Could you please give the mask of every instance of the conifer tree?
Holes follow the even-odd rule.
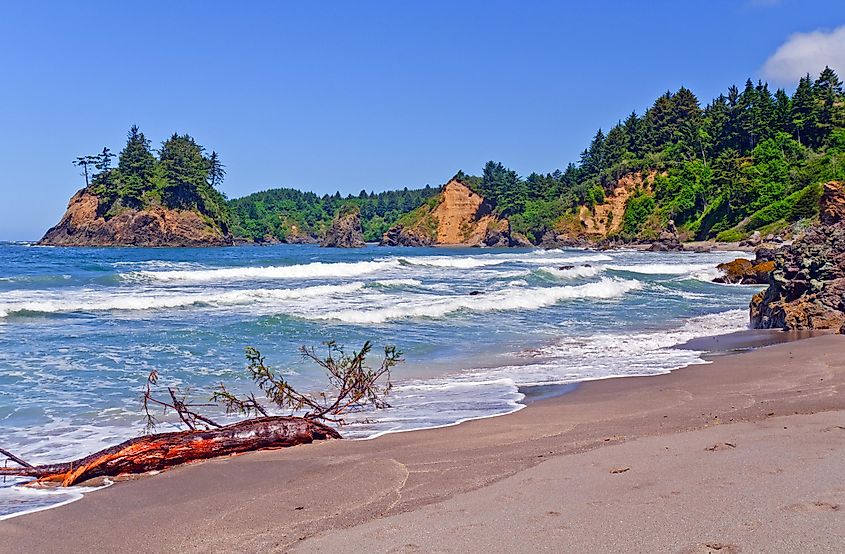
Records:
[[[795,132],[796,139],[800,143],[806,145],[812,144],[815,127],[816,115],[815,97],[809,74],[800,79],[796,91],[793,95],[791,105],[791,119]]]

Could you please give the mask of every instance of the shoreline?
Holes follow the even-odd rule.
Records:
[[[534,400],[525,408],[504,416],[474,420],[443,428],[389,434],[367,441],[331,441],[315,445],[214,460],[116,484],[63,507],[9,519],[0,523],[0,536],[7,536],[6,544],[21,546],[36,536],[39,550],[54,551],[64,543],[84,550],[99,530],[103,541],[118,551],[157,544],[163,549],[174,530],[174,503],[195,506],[200,512],[188,514],[192,525],[177,525],[181,531],[205,528],[219,510],[242,513],[256,497],[264,507],[302,502],[307,508],[293,507],[295,516],[269,535],[262,516],[227,522],[214,537],[201,537],[191,532],[181,539],[184,550],[234,547],[238,537],[264,529],[244,548],[257,551],[271,544],[293,546],[300,536],[326,538],[366,523],[377,526],[391,518],[478,491],[524,472],[544,461],[617,446],[645,436],[672,436],[728,423],[757,423],[782,414],[842,411],[845,401],[829,391],[845,383],[845,368],[834,363],[845,350],[843,336],[827,335],[716,358],[711,364],[690,366],[662,375],[584,382],[566,395]],[[50,537],[47,528],[81,529],[87,527],[90,532]],[[803,357],[811,371],[797,373],[791,361]],[[256,468],[265,470],[266,489],[254,480]],[[318,483],[332,483],[332,494],[314,489]],[[761,388],[772,397],[749,402],[749,396],[761,395]],[[368,490],[371,501],[361,504],[360,495]],[[142,513],[152,519],[143,523],[137,519]],[[440,468],[433,477],[425,468]]]

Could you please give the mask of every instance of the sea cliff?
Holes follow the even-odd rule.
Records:
[[[87,189],[82,189],[71,197],[67,210],[57,225],[48,230],[38,244],[54,246],[124,246],[159,247],[226,246],[233,244],[233,239],[226,228],[214,225],[207,217],[195,210],[172,209],[161,206],[152,206],[141,209],[124,209],[109,217],[102,213],[101,199]]]

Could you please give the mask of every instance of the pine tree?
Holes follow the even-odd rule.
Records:
[[[682,152],[690,159],[696,157],[696,151],[700,151],[699,144],[699,132],[702,122],[702,113],[698,99],[689,89],[682,86],[672,98],[672,116],[673,142],[679,145]]]
[[[789,97],[783,89],[777,89],[774,99],[774,108],[772,121],[772,125],[776,132],[783,132],[792,134],[793,125],[791,119],[792,103]]]
[[[133,125],[128,132],[127,142],[123,149],[118,156],[118,168],[123,176],[135,176],[144,182],[148,182],[152,175],[156,160],[150,148],[150,142],[139,129],[137,125]]]
[[[605,167],[603,156],[604,152],[603,149],[605,138],[603,131],[599,129],[590,144],[589,148],[584,151],[581,155],[581,161],[580,166],[583,173],[588,176],[598,176]]]
[[[151,189],[151,182],[156,168],[157,162],[150,148],[150,143],[139,129],[137,125],[133,125],[129,130],[126,144],[118,156],[117,187],[117,195],[123,204],[130,207],[141,207],[144,203],[144,194]]]
[[[816,115],[815,97],[809,74],[800,79],[796,90],[792,97],[791,108],[791,120],[795,133],[796,140],[805,145],[811,145],[813,141],[813,133],[815,129]]]
[[[841,123],[840,115],[842,108],[837,101],[843,96],[842,82],[833,70],[826,66],[813,86],[813,91],[816,101],[817,111],[815,136],[817,145],[825,143],[837,122]]]
[[[740,136],[740,152],[747,152],[752,151],[758,139],[756,132],[759,126],[760,114],[757,89],[749,78],[738,98],[737,104],[738,124]]]
[[[90,185],[89,175],[90,173],[89,167],[95,167],[99,157],[90,155],[86,155],[77,157],[72,163],[74,165],[83,169],[83,171],[81,174],[85,179],[85,185],[87,189]]]
[[[623,124],[628,141],[627,150],[632,153],[635,157],[640,157],[643,153],[643,147],[645,140],[643,134],[643,130],[642,119],[638,117],[637,112],[632,112],[625,120]]]
[[[759,80],[756,89],[756,119],[754,122],[753,134],[757,137],[757,142],[773,137],[777,132],[774,128],[773,124],[775,115],[775,101],[768,88],[768,84]]]
[[[115,157],[115,155],[111,153],[110,148],[104,147],[101,153],[96,156],[96,160],[95,167],[99,173],[104,173],[110,171],[111,167],[111,159]]]
[[[212,152],[208,159],[208,173],[209,185],[216,190],[222,183],[226,174],[225,165],[220,161],[220,157],[216,151],[212,151]]]
[[[671,92],[667,91],[665,94],[658,98],[646,114],[646,119],[648,131],[647,146],[647,150],[651,152],[661,151],[667,145],[673,142],[676,129],[673,119],[675,108]]]

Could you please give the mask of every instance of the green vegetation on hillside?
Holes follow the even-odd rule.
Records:
[[[288,240],[294,226],[299,234],[320,235],[330,224],[336,213],[346,206],[357,206],[360,210],[365,241],[376,241],[404,215],[410,212],[437,194],[440,189],[428,186],[424,188],[411,190],[407,189],[377,193],[369,193],[363,189],[358,196],[349,195],[343,198],[339,193],[321,196],[288,188],[272,189],[229,201],[234,222],[233,230],[236,235],[259,241],[270,239]]]
[[[535,241],[582,205],[592,206],[602,202],[621,176],[634,172],[656,172],[653,190],[639,192],[630,198],[621,233],[628,238],[637,237],[646,219],[665,225],[671,219],[689,234],[705,239],[732,228],[732,238],[781,220],[785,222],[811,217],[817,213],[818,183],[845,177],[845,100],[842,83],[833,70],[826,68],[814,82],[809,75],[802,78],[793,96],[780,89],[772,93],[766,83],[747,81],[742,91],[734,86],[702,108],[697,97],[686,87],[660,96],[642,116],[633,113],[605,133],[600,129],[582,154],[578,164],[570,164],[565,170],[544,174],[533,173],[524,179],[498,162],[487,162],[480,177],[471,177],[467,182],[496,206],[497,213],[510,218],[514,230],[525,234]]]
[[[173,209],[196,210],[204,216],[209,223],[228,233],[230,222],[229,210],[226,199],[217,189],[226,174],[216,151],[206,157],[204,149],[191,136],[174,134],[162,144],[156,155],[151,148],[150,142],[137,127],[133,126],[129,131],[126,145],[117,157],[117,167],[110,167],[113,156],[106,147],[99,155],[79,157],[74,163],[82,168],[88,190],[100,198],[100,215],[109,218],[126,209],[142,209],[157,206]],[[92,175],[89,183],[89,171]]]
[[[532,173],[524,178],[499,162],[489,161],[478,177],[460,172],[455,176],[487,199],[499,215],[509,218],[513,230],[537,243],[548,230],[578,231],[578,209],[603,203],[621,177],[638,172],[649,177],[647,185],[629,195],[619,234],[625,239],[652,238],[672,220],[686,236],[737,240],[755,230],[776,230],[817,214],[822,181],[845,178],[845,96],[842,83],[834,71],[826,67],[817,78],[803,77],[791,97],[781,88],[772,93],[766,83],[747,81],[742,91],[734,86],[704,107],[687,87],[661,95],[643,115],[632,113],[605,133],[600,128],[576,163],[550,173]],[[82,168],[88,188],[102,198],[101,211],[108,217],[121,211],[154,205],[198,210],[224,231],[230,227],[235,235],[257,241],[290,239],[297,235],[320,236],[343,206],[359,207],[366,241],[375,241],[393,225],[413,223],[430,213],[439,188],[405,189],[374,194],[362,190],[358,196],[320,195],[287,188],[271,189],[227,202],[217,189],[226,173],[215,151],[208,156],[190,136],[173,134],[155,154],[141,131],[133,127],[113,169],[108,148],[98,155],[79,157],[74,163]]]

